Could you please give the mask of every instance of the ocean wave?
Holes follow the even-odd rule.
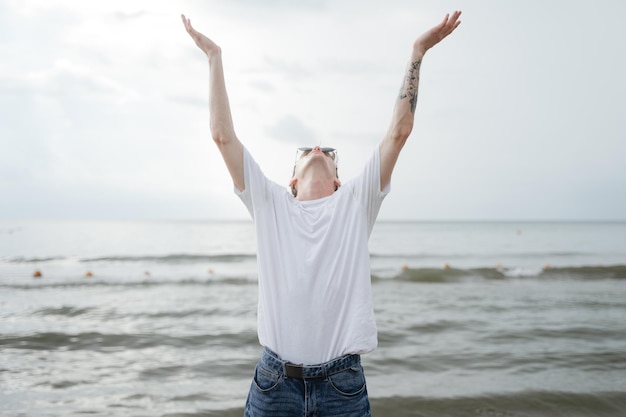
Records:
[[[382,277],[372,273],[372,280],[374,284],[382,282],[396,281],[414,283],[468,283],[483,280],[504,280],[523,279],[550,280],[619,280],[626,279],[626,265],[615,265],[611,266],[596,266],[542,267],[506,268],[502,267],[482,268],[455,268],[447,266],[440,268],[414,268],[404,267],[398,272],[387,277]],[[64,280],[58,277],[53,280],[39,279],[33,279],[25,276],[4,281],[0,283],[0,288],[23,289],[74,287],[118,286],[127,287],[178,286],[195,285],[201,286],[212,285],[252,285],[257,283],[256,273],[249,276],[241,276],[237,277],[214,275],[207,279],[182,277],[160,278],[148,278],[110,277],[110,279],[76,278]]]
[[[623,415],[626,408],[626,392],[606,392],[584,393],[549,391],[524,391],[518,393],[502,394],[496,393],[470,397],[435,398],[431,397],[388,397],[382,398],[370,397],[372,415],[379,416],[410,417],[614,417]],[[184,417],[211,417],[215,416],[228,417],[241,416],[245,410],[241,407],[222,410],[206,410],[185,413]],[[164,414],[163,417],[174,417],[182,414]]]
[[[543,339],[534,339],[521,335],[516,339],[509,335],[499,338],[475,338],[489,348],[474,348],[467,342],[463,351],[439,350],[427,351],[428,347],[419,344],[416,337],[411,337],[407,333],[391,332],[379,336],[379,347],[388,354],[366,358],[367,367],[372,375],[400,374],[406,372],[424,375],[440,375],[444,373],[469,375],[505,373],[509,376],[518,375],[523,379],[525,375],[541,376],[560,371],[581,375],[586,374],[604,373],[608,381],[610,377],[609,373],[617,374],[626,372],[626,352],[618,346],[625,336],[623,331],[608,332],[600,338],[594,340],[592,330],[587,338],[579,337],[573,340],[566,333],[551,335]],[[571,351],[563,348],[551,350],[546,346],[571,343],[588,343],[592,341],[596,343],[606,342],[607,348],[582,351]],[[402,355],[395,354],[400,346],[415,346],[414,348],[402,350]],[[442,332],[439,337],[450,337],[451,332]],[[432,335],[419,334],[419,338],[427,338]]]
[[[117,287],[132,288],[168,286],[201,286],[224,285],[256,285],[257,281],[255,278],[237,277],[215,277],[207,279],[198,279],[192,278],[153,280],[149,279],[133,280],[126,280],[119,278],[109,280],[86,278],[68,280],[66,281],[57,279],[53,281],[47,281],[44,279],[24,279],[20,282],[10,282],[0,283],[0,288],[27,290],[62,288],[105,287]]]
[[[251,330],[247,332],[211,334],[184,336],[174,336],[163,334],[150,333],[142,334],[108,334],[96,332],[90,332],[71,334],[59,332],[45,332],[23,335],[0,335],[0,348],[6,348],[32,350],[71,350],[108,351],[139,349],[167,346],[186,349],[192,348],[205,349],[209,346],[215,345],[235,348],[245,345],[258,343],[257,331]]]
[[[547,251],[545,252],[494,252],[490,252],[489,256],[495,258],[520,259],[534,259],[557,258],[568,258],[592,256],[597,256],[599,253],[576,251]],[[414,253],[410,252],[404,253],[379,253],[373,252],[369,255],[374,259],[394,259],[398,258],[415,259],[443,260],[456,259],[473,259],[480,256],[480,254],[474,253]]]
[[[103,262],[108,263],[158,263],[173,264],[196,263],[214,262],[235,263],[245,261],[254,261],[256,258],[256,254],[240,253],[232,253],[228,254],[216,254],[212,255],[198,254],[179,254],[157,255],[139,255],[135,256],[117,255],[94,257],[84,257],[76,259],[79,263],[99,263]],[[11,264],[32,263],[36,264],[49,262],[70,260],[71,258],[64,256],[34,257],[25,257],[19,256],[5,259],[3,261]]]
[[[153,256],[111,256],[80,259],[80,262],[86,263],[93,262],[139,262],[162,263],[172,264],[189,263],[222,262],[229,263],[235,263],[245,261],[256,260],[256,254],[222,254],[214,255],[192,254],[169,254],[171,255]]]
[[[167,310],[152,312],[129,313],[127,312],[121,313],[113,309],[109,310],[105,310],[99,307],[84,307],[62,306],[39,309],[33,312],[32,315],[44,317],[49,316],[74,317],[82,316],[99,317],[105,318],[108,321],[118,319],[161,319],[168,318],[181,319],[198,317],[199,318],[212,318],[222,316],[236,316],[243,313],[236,310],[231,307],[227,308],[211,307],[174,310]]]
[[[572,279],[587,280],[610,279],[626,279],[626,265],[600,266],[586,266],[552,267],[547,265],[542,267],[508,268],[498,266],[491,268],[473,268],[463,269],[446,266],[442,268],[413,268],[405,267],[398,273],[389,278],[383,278],[373,275],[374,281],[391,280],[420,283],[455,283],[479,280],[499,280],[529,278],[546,279]]]
[[[34,312],[34,315],[41,316],[55,316],[74,317],[84,315],[92,312],[95,308],[84,308],[69,306],[63,306],[61,307],[54,307],[41,309]]]
[[[539,327],[530,329],[516,330],[502,330],[498,332],[487,335],[481,339],[483,342],[491,344],[505,344],[525,342],[536,340],[565,339],[573,341],[580,340],[589,340],[610,342],[615,341],[619,342],[624,340],[625,333],[622,328],[579,326],[573,325],[570,327],[559,328],[551,327]],[[626,349],[622,352],[622,362],[626,361],[626,356],[623,355],[626,351]],[[626,305],[617,307],[623,309]],[[590,361],[590,357],[585,360]]]
[[[373,415],[407,417],[475,417],[479,416],[500,417],[605,417],[613,417],[622,415],[626,409],[626,392],[575,393],[571,392],[537,391],[524,391],[519,393],[503,394],[488,394],[472,397],[438,398],[410,397],[372,398],[371,403]]]
[[[548,266],[543,268],[541,275],[546,277],[561,278],[597,279],[626,279],[626,265],[615,265],[611,266],[590,266],[568,267],[552,267]]]
[[[214,262],[236,262],[256,260],[256,253],[232,253],[210,254],[184,253],[175,253],[160,255],[113,255],[82,257],[75,258],[81,263],[100,262],[133,263],[138,262],[165,263],[177,264],[181,263]],[[399,258],[417,260],[442,260],[459,259],[459,260],[480,258],[480,255],[473,253],[418,253],[399,253],[389,254],[374,252],[370,254],[370,259],[395,259]],[[545,252],[499,253],[489,253],[490,258],[523,259],[543,259],[589,257],[598,256],[596,252],[554,251],[552,252]],[[69,260],[75,259],[67,256],[54,256],[36,257],[14,256],[1,259],[5,263],[40,263]]]
[[[67,258],[63,256],[59,256],[37,257],[29,257],[18,256],[14,257],[10,257],[2,260],[2,261],[10,264],[33,263],[42,263],[49,262],[66,260]]]

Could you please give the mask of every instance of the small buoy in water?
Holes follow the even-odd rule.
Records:
[[[146,276],[150,276],[150,272],[148,271],[144,271],[144,275]]]
[[[88,278],[92,277],[93,275],[94,274],[90,271],[88,271],[85,273],[85,277]]]
[[[549,264],[545,264],[543,268],[544,269],[550,269],[551,266]]]
[[[408,270],[409,268],[408,264],[403,264],[402,266],[402,270]]]
[[[36,270],[33,274],[33,278],[41,278],[43,276],[40,270]]]
[[[450,267],[449,263],[445,263],[443,267],[445,269],[450,269]]]
[[[500,264],[496,264],[495,267],[497,270],[501,270],[502,269],[502,265]]]
[[[212,268],[210,268],[206,271],[210,274],[213,274],[214,272]]]

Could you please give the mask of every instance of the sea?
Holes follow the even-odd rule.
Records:
[[[256,331],[257,282],[255,232],[250,221],[6,221],[0,222],[0,416],[134,416],[241,416],[255,365],[261,352]],[[370,238],[373,295],[379,335],[378,349],[362,356],[374,416],[491,417],[626,416],[626,222],[547,222],[378,221]]]

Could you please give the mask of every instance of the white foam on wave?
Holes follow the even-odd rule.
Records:
[[[505,269],[500,269],[500,272],[504,274],[507,277],[515,278],[520,277],[532,277],[540,275],[543,269],[540,267],[517,267],[513,268]]]

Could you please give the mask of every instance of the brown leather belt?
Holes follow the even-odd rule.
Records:
[[[303,366],[290,363],[285,363],[285,375],[289,378],[304,379],[303,372]]]
[[[294,364],[288,362],[284,364],[285,377],[303,380],[318,379],[322,379],[326,378],[327,370],[323,367],[325,366],[317,365],[304,366],[300,364]]]
[[[315,365],[306,365],[289,362],[282,360],[273,352],[265,347],[261,360],[268,370],[273,370],[277,373],[282,373],[285,377],[302,380],[317,379],[323,379],[331,375],[360,366],[360,356],[357,354],[348,354],[324,363]]]

